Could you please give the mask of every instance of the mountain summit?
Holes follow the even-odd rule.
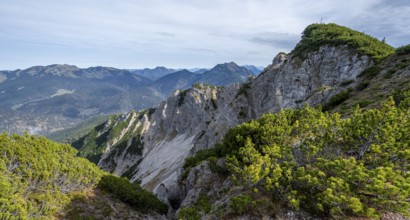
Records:
[[[239,66],[233,62],[229,62],[231,63],[218,64],[210,70],[207,70],[202,73],[194,73],[184,69],[167,75],[155,81],[152,86],[166,95],[170,95],[174,91],[178,89],[187,89],[196,83],[203,83],[216,86],[225,86],[237,83],[241,83],[246,81],[249,77],[254,76],[254,73],[243,67]]]
[[[251,71],[247,69],[244,67],[238,66],[236,63],[232,62],[228,62],[230,63],[219,64],[214,67],[210,70],[203,73],[200,82],[212,85],[216,85],[218,86],[236,83],[241,83],[245,81],[246,81],[249,76],[254,76],[255,74]]]

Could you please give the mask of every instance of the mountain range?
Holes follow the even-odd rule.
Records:
[[[247,69],[231,63],[220,64],[202,74],[179,70],[153,81],[129,71],[101,68],[78,69],[72,66],[56,66],[56,72],[40,66],[26,73],[5,71],[0,74],[1,84],[9,85],[4,93],[23,91],[27,87],[22,85],[10,86],[7,82],[23,77],[26,81],[44,77],[59,77],[69,82],[78,77],[104,83],[117,71],[120,77],[111,84],[130,89],[134,87],[150,88],[162,95],[169,93],[169,97],[155,107],[98,117],[70,129],[68,133],[83,133],[71,145],[54,143],[43,137],[0,133],[0,189],[0,218],[116,219],[387,219],[407,219],[410,214],[410,75],[410,45],[394,48],[382,41],[358,31],[334,24],[319,23],[306,26],[300,41],[290,53],[279,52],[267,67],[256,77]],[[81,88],[57,88],[47,99],[73,95]],[[7,111],[17,114],[32,102],[17,104],[11,100]],[[28,87],[36,95],[43,93],[39,86],[35,89]]]
[[[176,89],[186,89],[198,82],[204,82],[220,86],[243,82],[254,73],[233,63],[227,63],[218,65],[211,69],[200,73],[193,73],[186,70],[177,71],[163,67],[158,67],[154,69],[146,69],[139,71],[130,71],[108,67],[92,67],[83,69],[70,65],[35,66],[24,70],[0,71],[0,117],[0,129],[9,132],[21,133],[26,130],[40,134],[47,134],[51,132],[73,126],[79,122],[95,116],[109,114],[126,112],[134,109],[139,110],[156,106]],[[141,75],[151,76],[150,79]]]

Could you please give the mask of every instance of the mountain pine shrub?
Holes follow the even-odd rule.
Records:
[[[410,201],[410,98],[403,93],[395,96],[401,100],[400,105],[395,105],[393,98],[389,98],[380,109],[365,110],[355,109],[350,117],[342,120],[338,113],[331,114],[307,106],[298,110],[287,109],[275,114],[264,115],[261,119],[243,124],[232,129],[227,133],[217,151],[226,156],[226,163],[234,181],[246,188],[259,190],[272,197],[273,201],[298,209],[302,208],[313,213],[334,218],[342,218],[346,216],[361,216],[376,218],[382,213],[388,211],[409,215]]]

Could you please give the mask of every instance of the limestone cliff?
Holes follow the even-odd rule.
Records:
[[[368,55],[360,55],[356,50],[346,46],[331,46],[323,45],[316,51],[309,53],[306,59],[302,60],[298,57],[281,53],[274,58],[272,64],[265,69],[256,79],[250,79],[246,84],[223,87],[216,87],[204,85],[197,85],[190,89],[183,91],[179,90],[174,92],[169,98],[148,114],[147,112],[132,116],[128,114],[116,119],[129,121],[129,126],[122,126],[121,131],[117,137],[107,136],[103,144],[104,152],[97,162],[99,166],[114,173],[127,176],[133,181],[140,181],[144,187],[157,193],[160,185],[162,192],[166,192],[176,187],[178,178],[182,171],[181,167],[186,157],[203,148],[211,147],[221,138],[229,128],[251,119],[255,119],[268,112],[276,112],[284,108],[293,108],[301,106],[307,103],[314,106],[327,100],[333,95],[345,89],[342,85],[344,81],[351,81],[351,87],[358,83],[357,76],[364,70],[374,63]],[[133,144],[138,137],[140,144]],[[119,122],[108,121],[106,127],[111,123]],[[124,135],[129,132],[135,135]]]

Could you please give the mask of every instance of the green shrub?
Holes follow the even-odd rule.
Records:
[[[70,193],[82,192],[95,187],[105,172],[101,171],[98,167],[87,160],[83,158],[77,158],[75,149],[68,145],[59,144],[42,137],[31,136],[27,134],[22,136],[13,134],[9,135],[2,133],[0,137],[0,219],[46,219],[50,218],[58,211],[70,202]]]
[[[192,207],[185,207],[181,209],[178,213],[178,219],[191,220],[196,220],[201,218],[201,214],[204,215],[210,213],[212,209],[212,205],[210,200],[208,196],[207,195],[202,193],[199,196],[195,203],[194,203]]]
[[[401,69],[399,70],[404,69],[408,66],[410,65],[406,63],[398,63],[400,64],[396,64],[396,68]]]
[[[371,67],[370,67],[361,72],[358,76],[359,77],[369,80],[373,78],[379,74],[382,69],[381,67],[377,66],[373,66]]]
[[[107,175],[102,178],[98,185],[98,188],[112,195],[122,201],[129,204],[130,206],[139,211],[147,212],[148,211],[155,211],[162,214],[166,214],[168,209],[166,205],[161,202],[156,196],[140,187],[139,184],[135,183],[134,184],[130,183],[128,179],[114,176],[112,175]]]
[[[248,96],[248,91],[251,87],[251,83],[249,82],[247,83],[245,83],[241,84],[241,85],[236,96],[236,98],[237,98],[242,95],[247,96]]]
[[[409,98],[410,98],[410,89],[404,90],[395,89],[392,93],[393,98],[397,106],[398,106],[405,100]]]
[[[211,157],[215,157],[218,156],[217,149],[215,148],[208,148],[210,149],[206,149],[198,151],[194,156],[185,158],[185,162],[183,166],[185,170],[186,169],[189,169],[198,165],[202,162],[206,160]]]
[[[178,107],[182,106],[183,102],[184,103],[186,95],[189,90],[184,90],[180,92],[178,96]]]
[[[232,208],[236,215],[242,215],[248,212],[253,206],[253,201],[251,196],[244,194],[240,194],[242,195],[234,196],[231,199],[230,208]]]
[[[327,45],[333,46],[346,45],[357,50],[361,54],[368,55],[377,61],[395,52],[394,48],[382,42],[375,38],[360,32],[352,30],[348,28],[334,24],[311,24],[303,32],[302,38],[291,53],[293,55],[305,59],[308,53],[319,50],[320,46]]]
[[[211,211],[212,207],[211,201],[207,195],[202,193],[197,200],[195,204],[196,209],[201,211],[206,214],[207,214]]]
[[[360,101],[356,104],[361,108],[363,108],[367,106],[373,102],[367,99],[365,99]]]
[[[214,173],[218,174],[222,176],[227,176],[229,174],[228,170],[224,167],[219,166],[217,163],[217,158],[215,157],[211,157],[207,159],[209,162],[209,166],[211,171]]]
[[[396,53],[399,55],[401,55],[410,54],[410,44],[403,46],[396,49]]]
[[[350,92],[353,91],[349,88],[350,89],[341,92],[332,96],[329,100],[329,101],[324,104],[323,106],[323,110],[326,111],[327,111],[334,108],[336,106],[340,104],[350,97]]]
[[[362,81],[361,83],[357,85],[356,89],[359,91],[361,91],[368,87],[370,84],[368,81]]]
[[[251,189],[257,186],[264,186],[259,192],[272,196],[276,202],[334,218],[343,218],[347,216],[363,216],[375,218],[386,211],[410,215],[410,145],[410,113],[410,106],[402,104],[397,108],[391,98],[383,104],[381,109],[375,109],[363,111],[355,109],[350,118],[342,120],[338,114],[325,113],[317,109],[307,107],[297,110],[284,110],[276,114],[267,114],[258,120],[243,124],[233,129],[229,135],[235,140],[228,144],[226,136],[224,142],[227,149],[227,166],[232,175],[232,180],[236,183]],[[236,199],[234,206],[238,213],[243,213],[249,203],[246,198]],[[401,103],[410,103],[410,98],[405,98]]]
[[[389,79],[392,78],[393,74],[397,71],[393,69],[389,69],[391,70],[388,70],[384,76],[385,79]]]
[[[195,208],[183,207],[178,213],[178,219],[187,220],[198,220],[202,217],[201,216],[197,211]]]

